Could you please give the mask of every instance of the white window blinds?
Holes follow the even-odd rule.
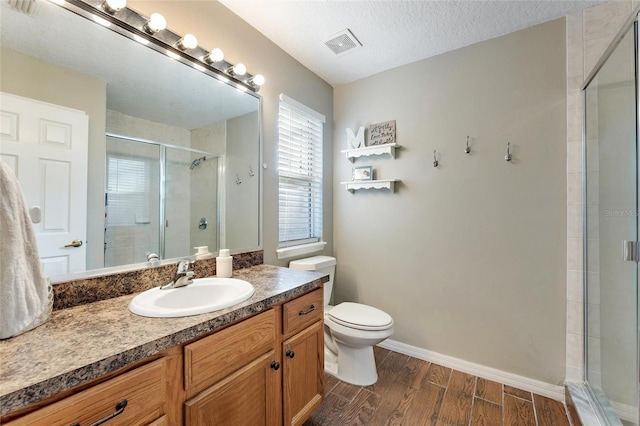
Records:
[[[279,246],[284,247],[320,241],[322,237],[322,149],[324,116],[288,97],[280,95],[279,119],[278,123],[279,135]]]
[[[140,160],[108,155],[107,160],[107,192],[106,221],[109,226],[127,226],[149,223],[150,189],[150,164],[148,160],[140,159]]]

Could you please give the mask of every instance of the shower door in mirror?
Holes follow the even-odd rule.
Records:
[[[218,250],[219,209],[218,200],[219,158],[213,154],[200,151],[185,150],[166,148],[164,167],[164,230],[162,253],[164,258],[173,258],[195,253],[195,247],[207,247],[207,251],[214,252]]]
[[[122,136],[108,135],[106,141],[105,246],[105,267],[142,263],[155,259],[167,259],[184,257],[195,252],[194,247],[206,246],[213,253],[219,249],[219,203],[220,157],[210,152],[187,147],[173,146],[157,142]]]
[[[160,218],[160,145],[135,142],[108,136],[106,142],[105,245],[105,266],[107,267],[146,262],[148,256],[154,253],[159,256],[160,250],[159,230]]]
[[[585,276],[586,280],[585,299],[586,331],[585,335],[586,355],[585,376],[599,415],[613,425],[638,425],[638,263],[633,259],[636,255],[634,242],[638,240],[638,175],[636,59],[636,36],[632,27],[585,90],[586,201]],[[627,250],[623,250],[623,241],[628,241]]]

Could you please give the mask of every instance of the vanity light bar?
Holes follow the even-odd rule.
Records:
[[[108,28],[139,43],[148,42],[147,46],[178,61],[191,66],[200,71],[212,76],[225,83],[256,93],[264,82],[264,77],[260,74],[252,75],[247,73],[243,64],[233,64],[223,59],[214,61],[210,58],[219,59],[222,52],[218,49],[213,49],[210,53],[196,45],[185,44],[185,38],[196,38],[189,34],[181,36],[166,28],[166,21],[164,29],[150,25],[150,19],[125,6],[115,12],[109,7],[105,8],[106,0],[67,0],[61,4],[59,0],[49,0],[49,1],[88,19],[96,20],[97,19],[113,24]],[[241,74],[236,71],[244,69],[245,73]]]

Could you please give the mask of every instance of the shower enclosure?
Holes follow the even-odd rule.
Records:
[[[105,240],[105,267],[145,262],[155,255],[160,259],[180,257],[194,252],[194,247],[207,246],[212,253],[219,249],[219,227],[218,212],[221,175],[220,157],[208,152],[128,137],[108,135],[106,141]]]
[[[638,38],[637,20],[626,25],[613,42],[584,86],[585,118],[584,140],[585,212],[584,246],[585,250],[585,368],[586,388],[592,406],[603,425],[639,425],[638,399],[639,383],[638,359],[638,261],[640,257],[638,211],[639,152],[638,147]]]

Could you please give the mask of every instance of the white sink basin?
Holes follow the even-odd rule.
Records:
[[[255,289],[249,282],[232,278],[214,278],[206,278],[194,279],[192,284],[174,289],[161,290],[157,287],[146,291],[136,296],[129,304],[129,310],[135,314],[148,317],[181,317],[201,314],[211,312],[229,307],[244,301],[253,295]]]

